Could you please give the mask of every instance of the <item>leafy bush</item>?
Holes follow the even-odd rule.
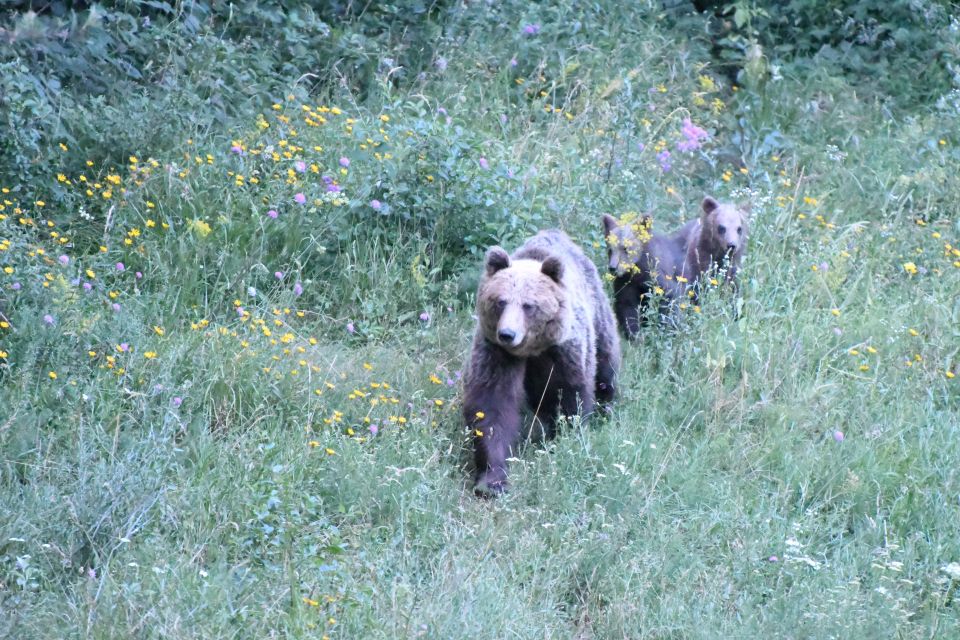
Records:
[[[770,2],[763,0],[736,0],[732,1],[694,1],[695,9],[711,13],[714,53],[720,63],[728,65],[742,82],[750,82],[750,77],[781,72],[767,62],[808,70],[826,66],[836,68],[902,102],[920,102],[935,99],[950,89],[958,73],[958,22],[951,13],[952,3],[934,0],[829,0],[794,0],[790,2]]]
[[[314,2],[292,7],[276,0],[245,4],[242,10],[227,2],[133,2],[119,0],[75,8],[63,3],[45,3],[35,12],[31,1],[17,2],[0,13],[0,70],[0,101],[7,115],[0,125],[0,180],[31,183],[49,180],[53,173],[43,160],[60,142],[94,156],[76,154],[70,168],[79,170],[87,160],[118,164],[137,148],[158,148],[181,131],[203,130],[214,124],[261,108],[271,93],[297,79],[321,93],[343,86],[361,97],[377,90],[376,73],[384,63],[379,52],[395,43],[405,75],[412,78],[429,55],[435,28],[430,18],[440,12],[442,2],[428,6],[416,1],[398,5],[374,5],[368,12],[352,8],[352,4]],[[391,78],[398,82],[403,74],[393,73]],[[125,126],[133,120],[139,127]]]

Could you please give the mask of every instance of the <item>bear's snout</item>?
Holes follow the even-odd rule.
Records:
[[[502,346],[514,348],[519,346],[523,339],[523,333],[511,328],[499,328],[497,334],[498,341]]]
[[[737,243],[735,242],[728,242],[727,244],[727,248],[728,252],[734,252],[737,248]]]

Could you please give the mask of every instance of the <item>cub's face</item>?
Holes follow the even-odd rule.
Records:
[[[726,203],[719,203],[711,197],[706,197],[702,204],[703,214],[701,220],[703,231],[715,255],[735,254],[743,249],[746,241],[747,229],[747,212],[745,208],[739,208],[735,205]]]
[[[650,229],[652,222],[651,216],[645,216],[631,220],[619,221],[608,214],[604,214],[603,221],[605,236],[608,253],[608,268],[610,272],[618,276],[638,271],[637,265],[643,246],[651,238]]]
[[[478,294],[477,313],[483,334],[488,341],[501,347],[513,355],[523,357],[536,355],[560,341],[563,331],[563,316],[565,312],[565,293],[561,284],[562,264],[557,258],[549,258],[543,262],[525,259],[511,260],[503,249],[495,247],[487,251],[486,274],[481,282]]]

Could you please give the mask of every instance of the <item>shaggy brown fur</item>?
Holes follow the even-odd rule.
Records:
[[[473,434],[476,469],[476,491],[483,495],[497,494],[507,489],[507,461],[521,438],[521,410],[525,400],[547,438],[553,436],[558,412],[566,416],[591,414],[597,402],[608,402],[614,398],[621,354],[613,317],[596,268],[562,231],[548,230],[535,235],[510,257],[501,247],[489,248],[477,298],[478,324],[466,373],[463,408],[464,419]]]
[[[747,229],[748,207],[739,208],[731,204],[722,204],[707,196],[702,203],[702,214],[698,225],[692,229],[688,240],[683,270],[683,276],[693,285],[707,272],[715,268],[726,268],[725,280],[735,286],[747,240]]]
[[[726,280],[734,285],[746,242],[746,211],[729,204],[720,204],[710,196],[703,200],[701,217],[688,223],[671,235],[649,234],[650,216],[645,217],[640,227],[618,221],[610,215],[602,216],[609,255],[609,269],[614,275],[615,313],[621,329],[628,338],[635,337],[643,321],[640,308],[644,299],[654,292],[662,295],[660,313],[662,319],[671,318],[673,302],[687,295],[696,301],[697,286],[703,274],[717,267],[726,267]]]
[[[672,301],[683,294],[685,284],[676,278],[682,275],[683,263],[689,237],[698,221],[692,221],[670,236],[648,234],[652,219],[648,216],[644,217],[639,230],[636,225],[621,223],[611,216],[604,215],[603,220],[608,250],[610,272],[614,274],[614,308],[619,327],[627,338],[635,338],[642,324],[641,303],[653,293],[662,294],[661,314],[667,314]]]

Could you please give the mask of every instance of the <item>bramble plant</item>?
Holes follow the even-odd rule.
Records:
[[[850,20],[835,20],[837,3],[528,3],[247,3],[7,3],[0,19],[0,418],[0,635],[19,638],[292,636],[297,637],[946,637],[958,626],[958,407],[960,366],[960,170],[955,21],[947,5],[854,2]],[[513,491],[495,501],[477,501],[470,491],[469,436],[459,418],[460,377],[475,322],[471,315],[483,252],[494,243],[512,250],[538,228],[561,226],[602,266],[605,260],[602,213],[629,220],[651,215],[653,232],[668,232],[696,215],[704,195],[753,206],[738,296],[707,279],[696,304],[682,302],[682,331],[650,326],[625,351],[620,398],[609,415],[585,425],[564,423],[556,440],[515,451]],[[823,44],[851,55],[831,62]]]

